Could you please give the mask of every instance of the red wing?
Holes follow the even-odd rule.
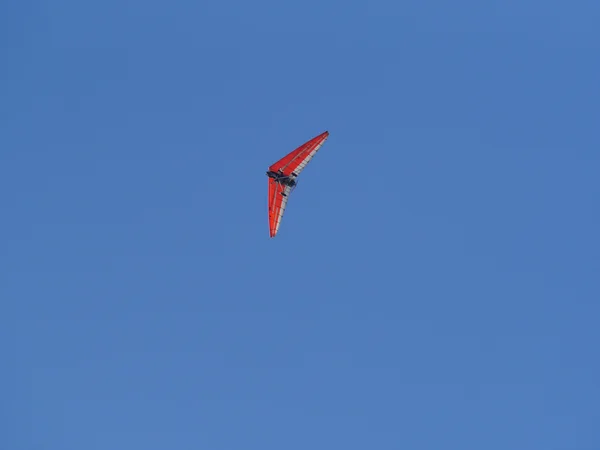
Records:
[[[327,131],[310,140],[275,163],[269,167],[269,170],[276,172],[280,170],[286,175],[294,173],[298,175],[304,168],[320,148],[328,137],[329,133]]]
[[[270,237],[274,237],[277,233],[288,199],[289,194],[291,190],[288,186],[285,187],[278,183],[273,179],[269,177],[269,219]]]

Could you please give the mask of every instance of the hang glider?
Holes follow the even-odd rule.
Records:
[[[286,205],[290,194],[297,185],[296,179],[323,144],[330,134],[326,131],[305,143],[281,159],[270,166],[266,174],[269,178],[269,217],[270,237],[273,238],[277,234]]]

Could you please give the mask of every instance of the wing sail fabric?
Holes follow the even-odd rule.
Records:
[[[270,237],[274,237],[277,233],[287,204],[288,198],[291,188],[287,186],[282,186],[273,179],[269,179],[269,219]]]
[[[302,171],[320,148],[328,137],[329,133],[327,131],[305,143],[269,167],[269,170],[276,172],[280,170],[286,175],[289,175],[293,173],[297,175]]]

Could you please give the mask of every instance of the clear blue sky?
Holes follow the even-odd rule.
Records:
[[[600,305],[599,173],[600,169],[600,4],[596,1],[314,1],[46,1],[5,1],[0,8],[0,181],[2,213],[0,247],[1,448],[6,450],[207,449],[597,450],[600,446]],[[266,167],[325,129],[332,136],[302,174],[275,240],[268,237]]]

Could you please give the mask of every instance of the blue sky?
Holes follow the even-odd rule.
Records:
[[[600,445],[599,278],[598,197],[600,93],[600,4],[595,1],[470,1],[272,2],[7,1],[0,8],[0,176],[3,219],[0,226],[0,340],[3,357],[0,447],[10,449],[331,449],[598,449]],[[325,129],[331,137],[303,173],[275,239],[268,239],[266,167]]]

